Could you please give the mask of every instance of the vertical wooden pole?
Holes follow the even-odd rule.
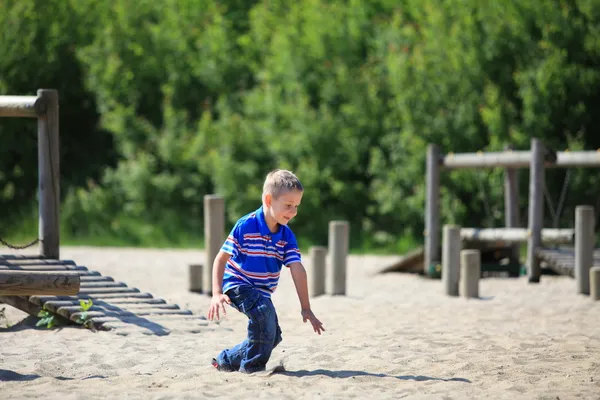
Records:
[[[589,273],[590,285],[590,298],[596,301],[600,300],[600,266],[596,266],[591,268]]]
[[[595,222],[594,207],[587,205],[576,206],[575,217],[575,275],[577,287],[577,293],[584,294],[590,294],[590,269],[593,265],[595,241]]]
[[[475,249],[467,249],[460,252],[460,292],[463,297],[472,298],[479,298],[479,282],[481,274],[481,260],[480,251]]]
[[[460,265],[460,255],[462,244],[460,234],[460,227],[451,225],[444,225],[443,231],[442,252],[442,278],[445,294],[451,296],[459,296]]]
[[[329,272],[326,281],[328,289],[327,292],[331,295],[345,295],[346,291],[346,278],[347,256],[349,244],[349,223],[346,221],[330,221],[329,228],[328,250],[330,255],[331,268],[327,268]]]
[[[527,267],[528,281],[531,283],[536,283],[540,281],[541,270],[538,259],[535,253],[537,248],[541,247],[541,232],[543,224],[543,214],[544,210],[543,195],[543,185],[545,177],[544,164],[544,155],[545,151],[544,146],[540,140],[534,138],[531,142],[531,150],[532,156],[530,170],[529,197],[528,232]]]
[[[311,268],[309,282],[309,293],[310,297],[314,297],[322,295],[325,293],[326,269],[326,264],[327,248],[323,246],[312,246],[310,249]]]
[[[225,239],[225,213],[224,198],[218,195],[204,195],[204,224],[205,246],[205,262],[202,271],[203,280],[202,284],[203,292],[208,295],[212,295],[212,281],[213,263]]]
[[[59,179],[60,175],[59,166],[59,100],[58,91],[49,89],[38,89],[37,94],[46,105],[46,113],[38,117],[38,152],[39,222],[40,256],[59,260],[59,224],[60,184]]]
[[[439,246],[440,248],[440,212],[439,207],[440,185],[440,161],[441,155],[439,147],[433,143],[428,146],[426,166],[426,194],[425,217],[425,227],[424,272],[426,276],[432,276],[435,270],[436,265],[438,265],[440,261]]]
[[[520,219],[518,203],[519,199],[518,184],[518,170],[514,168],[506,168],[504,175],[504,194],[505,216],[505,226],[508,228],[518,228]],[[520,244],[516,243],[516,244],[511,245],[511,257],[513,262],[520,262]],[[505,150],[509,151],[513,149],[509,146],[505,146]]]

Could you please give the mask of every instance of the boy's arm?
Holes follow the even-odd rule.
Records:
[[[308,291],[307,274],[303,265],[299,262],[292,262],[289,266],[301,306],[301,312],[304,323],[308,320],[310,321],[316,333],[321,334],[321,331],[325,331],[322,324],[313,313],[311,309]]]
[[[221,250],[217,255],[214,260],[213,264],[212,279],[212,295],[218,294],[222,294],[222,288],[225,266],[231,255]]]
[[[212,297],[207,316],[207,320],[219,319],[220,315],[219,311],[220,307],[225,315],[226,311],[224,303],[231,304],[231,301],[227,295],[223,294],[222,290],[222,286],[225,267],[226,264],[231,255],[223,251],[220,251],[215,258],[213,263],[212,282]]]

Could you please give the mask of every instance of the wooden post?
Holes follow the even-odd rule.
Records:
[[[530,171],[528,229],[527,267],[528,281],[531,283],[536,283],[540,281],[541,270],[540,265],[535,253],[537,248],[541,246],[541,233],[543,222],[544,203],[543,202],[543,186],[545,173],[544,168],[544,155],[545,151],[544,146],[540,140],[534,138],[531,142],[531,150],[532,154]]]
[[[59,259],[59,222],[60,184],[59,179],[60,175],[59,166],[59,99],[57,90],[40,89],[36,92],[45,105],[46,112],[38,117],[38,142],[39,220],[40,253],[42,257]]]
[[[190,264],[188,267],[188,277],[189,291],[196,293],[202,293],[203,276],[202,274],[203,268],[203,264]]]
[[[310,249],[311,268],[309,282],[309,293],[310,297],[314,297],[322,295],[325,293],[326,269],[326,262],[327,248],[323,246],[312,246]]]
[[[439,246],[440,248],[440,212],[439,207],[440,185],[440,163],[441,155],[439,147],[433,143],[428,146],[426,166],[426,194],[425,217],[425,227],[424,272],[426,276],[433,276],[436,266],[440,261]]]
[[[590,285],[590,298],[596,301],[600,300],[600,267],[596,266],[591,268],[589,273]]]
[[[349,223],[346,221],[330,221],[329,226],[328,251],[330,255],[330,266],[326,280],[328,290],[326,291],[331,295],[345,295],[346,291],[346,278],[347,256],[349,245]]]
[[[51,271],[47,272],[33,271],[0,270],[0,296],[21,296],[44,295],[51,295],[55,296],[64,295],[77,295],[80,289],[80,277],[78,273],[73,271]]]
[[[518,201],[519,201],[518,182],[518,170],[514,168],[505,168],[504,177],[504,194],[505,216],[505,226],[508,228],[518,228],[520,219]],[[511,247],[511,257],[513,262],[520,262],[520,244],[513,244]],[[511,151],[513,150],[510,146],[506,146],[504,150]]]
[[[595,236],[595,224],[594,207],[586,205],[576,206],[575,217],[575,275],[577,286],[577,293],[584,294],[590,294],[590,269],[592,266],[594,258]]]
[[[203,271],[203,281],[200,288],[204,288],[204,293],[210,296],[212,295],[212,279],[213,263],[222,245],[225,238],[225,214],[224,201],[223,197],[216,195],[206,195],[204,198],[204,224],[205,246],[205,261]]]
[[[461,251],[460,256],[461,259],[460,264],[460,292],[463,297],[472,298],[479,298],[479,282],[481,274],[481,258],[479,250],[466,249]]]
[[[442,252],[442,278],[445,294],[451,296],[459,296],[460,265],[461,240],[460,233],[460,227],[451,225],[444,225],[443,231]]]

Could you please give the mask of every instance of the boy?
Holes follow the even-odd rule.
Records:
[[[276,311],[271,300],[271,294],[275,291],[283,264],[290,269],[300,302],[303,321],[310,321],[315,332],[319,334],[325,330],[311,310],[309,301],[306,272],[302,264],[295,236],[287,224],[295,216],[303,194],[303,188],[297,177],[288,170],[274,170],[267,175],[263,186],[262,205],[259,209],[239,219],[222,247],[213,264],[212,298],[208,313],[208,320],[219,319],[219,308],[226,314],[224,302],[248,316],[248,327],[246,340],[232,348],[223,350],[213,361],[213,366],[222,371],[236,371],[251,373],[265,370],[272,351],[282,340]]]

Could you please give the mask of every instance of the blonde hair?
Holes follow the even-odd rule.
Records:
[[[300,180],[291,172],[287,170],[275,169],[267,174],[263,187],[263,196],[269,193],[272,197],[276,198],[283,193],[295,190],[302,191],[304,190]]]

